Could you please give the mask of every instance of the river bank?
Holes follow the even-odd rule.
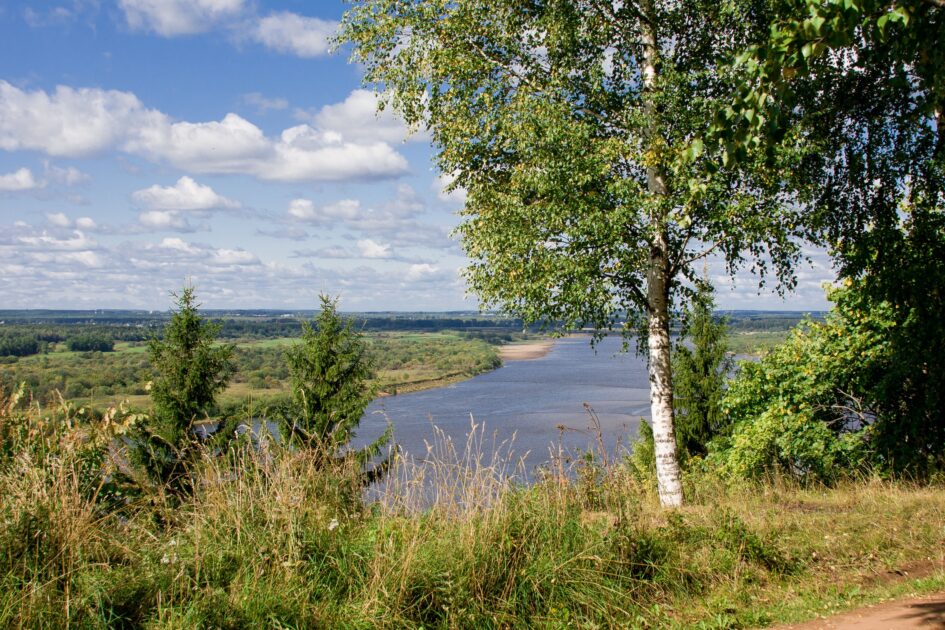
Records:
[[[547,355],[554,346],[556,340],[550,339],[542,339],[540,340],[530,341],[499,346],[498,353],[503,362],[508,361],[514,361],[533,360],[541,358]]]

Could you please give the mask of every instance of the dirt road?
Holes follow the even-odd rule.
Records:
[[[861,608],[844,614],[793,625],[779,627],[778,630],[920,630],[945,629],[945,592],[936,595],[895,600]]]

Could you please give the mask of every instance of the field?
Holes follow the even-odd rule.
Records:
[[[69,352],[61,343],[52,345],[47,353],[18,358],[0,366],[0,383],[10,389],[19,382],[25,382],[38,400],[45,404],[56,402],[58,391],[68,401],[100,408],[125,400],[135,407],[146,407],[148,403],[147,384],[153,377],[144,342],[116,342],[115,352]],[[497,367],[500,363],[495,345],[461,332],[436,332],[424,333],[391,332],[367,334],[370,351],[377,367],[376,381],[380,391],[388,394],[411,391],[449,383]],[[289,375],[282,356],[284,348],[299,341],[296,337],[257,340],[239,340],[235,341],[237,370],[230,385],[220,398],[221,405],[233,404],[246,399],[263,399],[286,394]]]

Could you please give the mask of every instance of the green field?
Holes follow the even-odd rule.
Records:
[[[62,343],[51,345],[47,353],[6,360],[0,367],[0,383],[8,392],[16,383],[25,382],[37,401],[43,404],[55,404],[60,392],[66,400],[99,408],[125,400],[137,407],[148,406],[147,384],[153,377],[144,342],[117,342],[114,352],[70,352]],[[460,332],[380,332],[367,334],[366,338],[377,369],[376,384],[383,393],[396,393],[432,387],[472,376],[500,365],[496,345]],[[288,391],[288,373],[282,351],[299,340],[293,337],[256,340],[239,340],[235,342],[236,371],[229,386],[218,401],[222,404],[231,404],[246,399],[262,399],[285,395]]]

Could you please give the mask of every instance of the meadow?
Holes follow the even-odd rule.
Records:
[[[149,404],[147,385],[154,375],[148,360],[146,343],[142,341],[116,342],[114,352],[75,352],[67,350],[62,343],[51,344],[45,353],[19,358],[0,365],[0,383],[9,390],[24,382],[38,402],[45,404],[57,401],[59,393],[68,401],[100,408],[126,401],[133,406],[144,408]],[[377,369],[376,384],[381,392],[392,394],[442,385],[498,367],[500,363],[495,344],[459,331],[442,332],[380,332],[367,334],[370,352]],[[282,350],[299,340],[293,336],[280,338],[235,340],[236,371],[230,384],[218,401],[223,405],[232,405],[244,400],[258,400],[288,395],[288,373]],[[522,339],[520,333],[508,337]]]
[[[368,502],[361,499],[357,470],[341,465],[326,468],[313,451],[236,448],[222,458],[207,451],[190,466],[194,493],[134,492],[94,473],[117,468],[103,446],[138,420],[119,409],[98,419],[72,406],[42,409],[5,395],[0,408],[0,493],[0,625],[5,627],[150,628],[340,627],[345,628],[527,628],[744,628],[804,619],[897,595],[945,588],[945,494],[940,483],[917,485],[871,477],[847,479],[831,488],[779,479],[733,484],[695,469],[686,476],[687,507],[672,512],[660,508],[652,480],[625,460],[605,464],[591,453],[569,473],[554,462],[540,481],[528,488],[516,482],[516,463],[500,454],[484,461],[475,428],[465,445],[440,439],[425,462],[397,459],[383,490]]]

